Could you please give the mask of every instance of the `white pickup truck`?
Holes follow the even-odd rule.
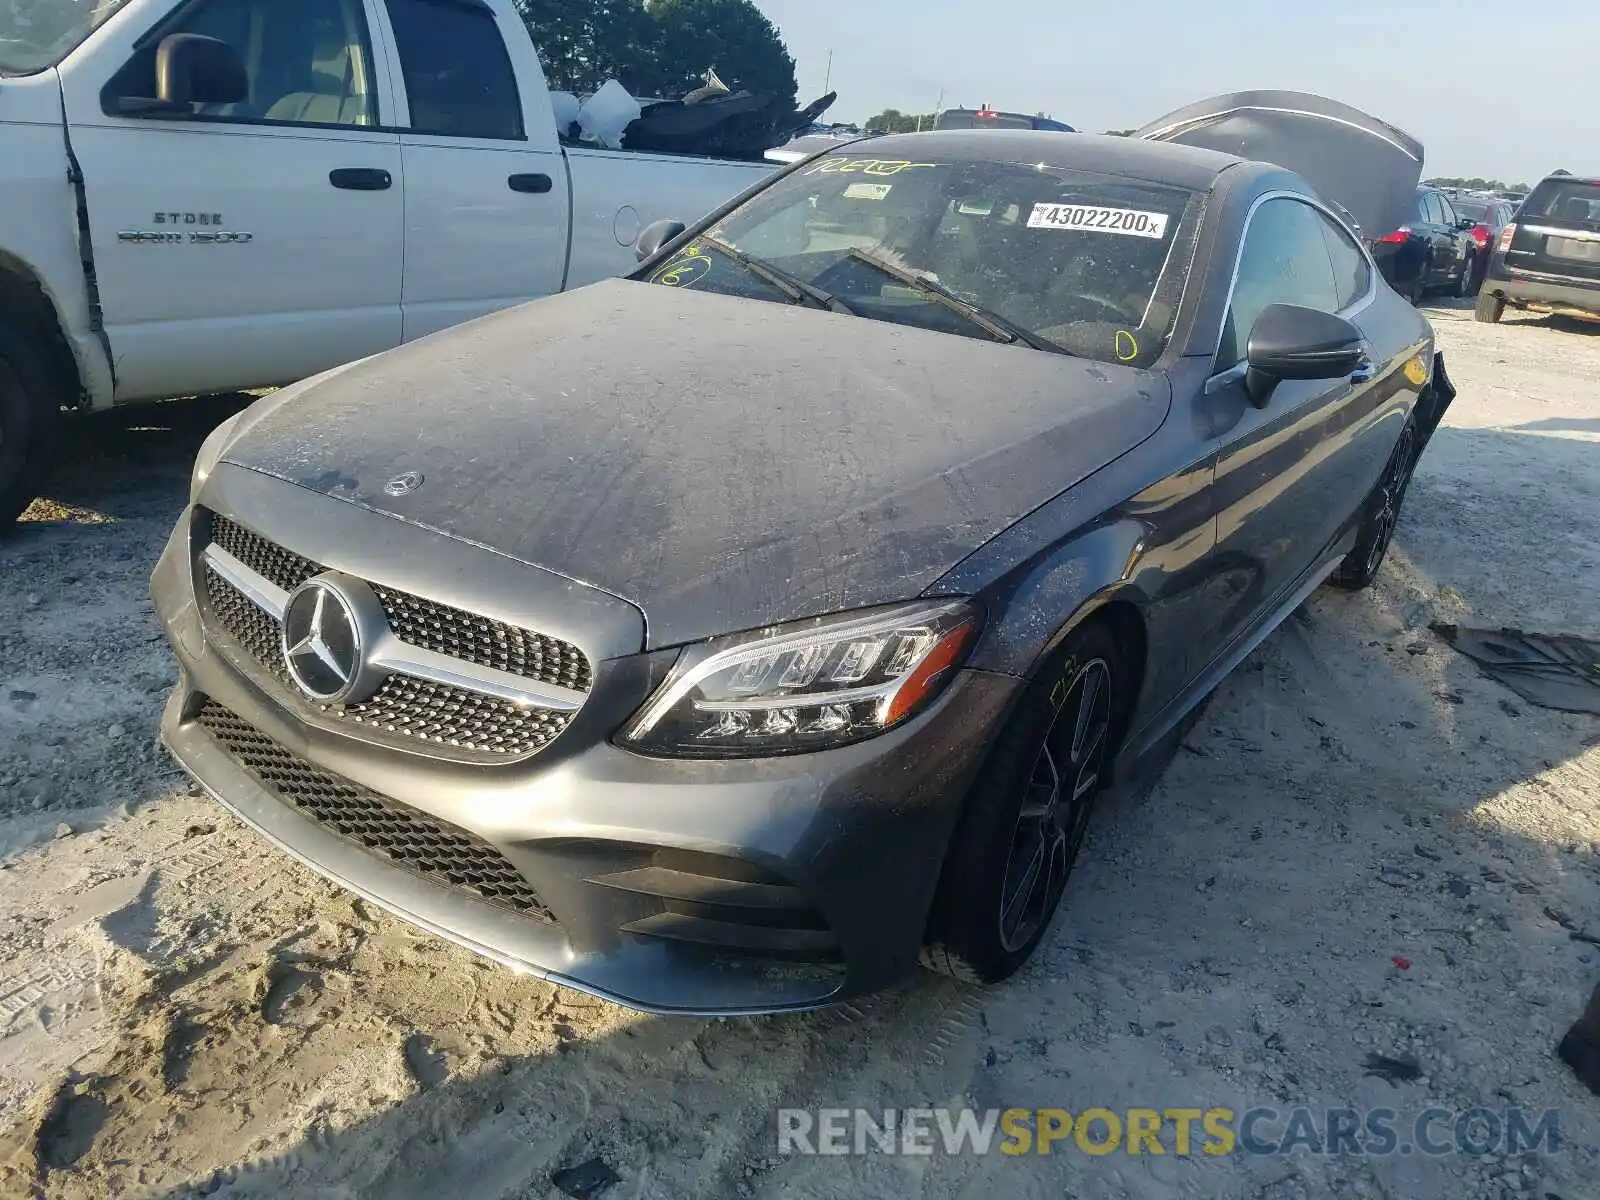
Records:
[[[563,143],[538,53],[512,0],[0,0],[0,530],[24,508],[49,470],[61,412],[287,383],[495,310],[631,270],[635,237],[654,219],[704,214],[776,170],[773,164],[642,153]]]

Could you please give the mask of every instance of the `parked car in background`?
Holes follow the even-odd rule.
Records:
[[[1471,287],[1472,293],[1478,289],[1485,275],[1493,248],[1505,226],[1510,223],[1515,212],[1515,204],[1493,197],[1476,197],[1468,196],[1453,200],[1452,205],[1459,217],[1474,220],[1474,225],[1467,232],[1474,242],[1473,273]]]
[[[1457,296],[1470,295],[1474,279],[1476,244],[1468,232],[1476,222],[1457,213],[1452,201],[1440,189],[1424,185],[1417,188],[1410,219],[1398,228],[1373,240],[1372,250],[1381,272],[1392,287],[1417,304],[1431,291],[1446,290]]]
[[[1378,279],[1367,251],[1277,150],[1341,142],[1359,194],[1338,197],[1358,219],[1392,226],[1418,174],[1376,135],[1358,155],[1347,122],[1308,115],[1319,98],[1296,97],[1292,112],[1255,112],[1237,154],[1133,138],[1012,131],[892,135],[811,158],[703,221],[646,229],[636,275],[496,315],[273,394],[216,430],[199,453],[192,494],[152,580],[156,605],[183,669],[162,725],[166,743],[215,796],[275,843],[376,904],[510,966],[636,1007],[686,1015],[802,1010],[889,985],[923,963],[973,982],[998,982],[1018,970],[1045,936],[1104,788],[1154,762],[1192,709],[1322,582],[1363,589],[1382,565],[1414,464],[1453,394],[1428,321]]]
[[[1074,127],[1045,116],[1003,112],[984,106],[977,110],[959,109],[947,110],[939,114],[934,127],[938,132],[965,129],[1027,129],[1063,132],[1076,132]]]
[[[1538,184],[1500,233],[1488,265],[1475,315],[1479,321],[1498,322],[1508,304],[1521,309],[1586,317],[1600,317],[1600,177],[1581,177],[1563,173],[1546,178]]]
[[[289,383],[483,314],[630,270],[638,229],[664,214],[702,214],[774,172],[774,164],[564,144],[530,31],[512,0],[197,0],[39,1],[21,6],[0,3],[0,531],[35,497],[52,461],[61,412]]]

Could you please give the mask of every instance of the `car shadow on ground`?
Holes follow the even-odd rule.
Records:
[[[1596,1114],[1550,1053],[1593,983],[1580,934],[1600,935],[1595,866],[1558,825],[1528,823],[1519,797],[1571,787],[1594,722],[1530,709],[1435,640],[1426,627],[1446,587],[1483,623],[1511,622],[1517,595],[1546,586],[1549,564],[1571,560],[1570,527],[1547,509],[1518,515],[1515,490],[1475,487],[1474,470],[1497,462],[1570,489],[1560,501],[1581,519],[1597,447],[1572,438],[1443,428],[1415,480],[1390,567],[1370,593],[1319,593],[1218,689],[1157,784],[1112,795],[1046,944],[1015,981],[985,990],[925,975],[893,991],[827,1013],[746,1020],[638,1019],[534,981],[516,983],[495,1006],[476,1002],[487,967],[423,936],[403,935],[409,951],[341,962],[339,991],[310,989],[300,1023],[271,1015],[238,964],[196,972],[155,989],[138,1019],[145,1031],[103,1075],[79,1079],[38,1125],[39,1187],[53,1196],[104,1196],[135,1179],[166,1196],[384,1195],[554,1195],[551,1173],[599,1158],[624,1179],[617,1195],[901,1195],[914,1187],[903,1159],[777,1157],[776,1110],[859,1104],[874,1109],[948,1103],[1112,1108],[1228,1105],[1465,1107],[1469,1101],[1560,1108],[1570,1143],[1596,1145]],[[1108,1181],[1104,1160],[1065,1155],[944,1159],[915,1189],[927,1196],[1084,1194]],[[1283,1182],[1281,1160],[1193,1162],[1123,1156],[1115,1166],[1128,1195],[1235,1195]],[[1358,1170],[1412,1200],[1468,1194],[1427,1174],[1440,1164],[1392,1158],[1350,1167],[1329,1159],[1299,1163],[1310,1194],[1336,1194]],[[364,1117],[330,1116],[319,1100],[354,1069],[410,1079],[409,1094]],[[1493,579],[1461,551],[1477,536],[1517,538],[1527,575]],[[211,1131],[199,1150],[158,1170],[140,1168],[149,1138],[203,1120]],[[275,1103],[304,1115],[300,1141],[265,1153],[241,1132]],[[1424,1078],[1402,1087],[1371,1078],[1362,1065],[1372,1051],[1418,1062]],[[1571,633],[1597,633],[1582,587],[1544,608]],[[65,477],[101,509],[116,506],[116,488],[98,484],[92,458]],[[1582,1170],[1540,1161],[1529,1178],[1553,1193]],[[359,939],[394,937],[395,922],[355,906]],[[336,892],[295,872],[328,926]],[[156,1086],[119,1083],[155,1062]]]
[[[166,498],[174,497],[180,507],[194,457],[205,437],[224,420],[242,410],[257,397],[245,393],[188,398],[64,418],[60,457],[43,493],[23,515],[16,536],[26,539],[59,524],[99,524],[143,518],[164,513],[175,521],[178,509],[167,510]]]

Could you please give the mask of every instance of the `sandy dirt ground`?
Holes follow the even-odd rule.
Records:
[[[1600,721],[1535,709],[1484,677],[1428,631],[1435,619],[1600,637],[1600,331],[1534,318],[1485,327],[1456,305],[1432,313],[1461,395],[1418,470],[1389,566],[1368,594],[1319,593],[1222,687],[1154,790],[1111,797],[1046,946],[1015,982],[984,991],[926,976],[870,1001],[805,1017],[711,1022],[644,1018],[492,967],[367,907],[281,857],[189,788],[152,741],[172,667],[148,608],[145,579],[183,496],[192,452],[228,402],[166,406],[85,427],[51,501],[0,552],[0,1196],[560,1197],[551,1173],[599,1157],[618,1176],[607,1197],[1310,1198],[1593,1200],[1600,1192],[1600,1106],[1552,1055],[1600,975]],[[1560,1152],[1445,1156],[1087,1155],[1064,1142],[1050,1156],[816,1157],[777,1154],[778,1107],[937,1107],[1394,1108],[1404,1120],[1431,1109],[1559,1110]],[[1416,1063],[1416,1078],[1392,1082],[1368,1072],[1372,1054]]]

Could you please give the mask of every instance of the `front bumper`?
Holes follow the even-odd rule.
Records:
[[[552,749],[525,761],[485,766],[372,743],[309,720],[241,669],[202,622],[187,515],[172,537],[151,581],[156,607],[182,667],[182,681],[166,707],[161,735],[179,761],[211,795],[291,856],[401,918],[519,971],[648,1012],[735,1016],[813,1008],[885,986],[912,971],[951,832],[974,773],[1021,681],[976,671],[963,671],[929,712],[881,738],[833,751],[786,758],[707,762],[644,758],[606,740],[634,694],[599,727],[577,721]],[[207,704],[218,706],[294,760],[481,845],[530,885],[551,919],[522,913],[385,856],[313,815],[243,761],[201,716]],[[394,520],[319,497],[336,523],[375,521],[392,537]],[[437,535],[416,530],[420,553]]]
[[[1482,292],[1497,296],[1516,306],[1555,314],[1600,319],[1600,284],[1528,272],[1511,272],[1496,263],[1483,285]]]

